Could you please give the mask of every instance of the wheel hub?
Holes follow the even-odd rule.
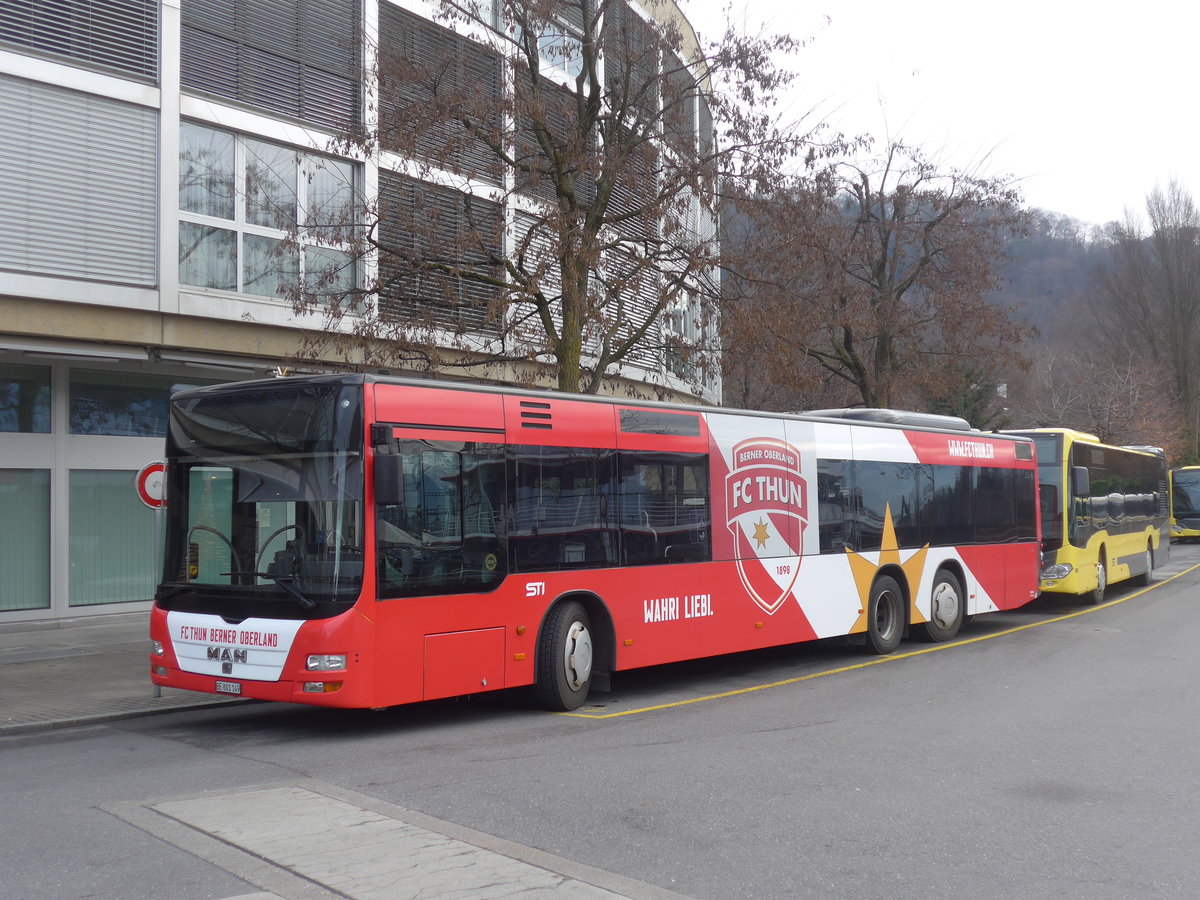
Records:
[[[573,622],[567,633],[564,657],[564,675],[569,686],[574,690],[580,689],[590,678],[593,660],[593,651],[590,633],[581,622]]]
[[[952,626],[958,615],[960,603],[960,599],[957,593],[950,584],[942,581],[933,592],[931,604],[931,620],[941,628],[948,628]]]

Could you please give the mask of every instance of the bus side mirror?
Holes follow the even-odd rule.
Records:
[[[1085,498],[1090,496],[1090,479],[1089,470],[1085,467],[1078,466],[1071,468],[1071,476],[1072,492],[1076,497]]]
[[[402,477],[402,457],[398,455],[388,455],[376,454],[374,472],[374,497],[377,505],[399,505],[403,500]]]

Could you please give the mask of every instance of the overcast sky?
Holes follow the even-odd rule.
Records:
[[[754,33],[760,26],[813,40],[798,56],[795,114],[814,107],[831,126],[850,134],[871,134],[878,141],[899,137],[958,167],[982,166],[982,175],[1017,175],[1027,203],[1097,224],[1123,218],[1127,208],[1144,217],[1145,194],[1175,178],[1200,201],[1200,68],[1195,63],[1200,40],[1200,5],[1188,0],[1141,0],[1131,3],[1083,3],[1072,0],[1010,0],[1006,3],[981,3],[975,0],[794,0],[731,0],[738,25]],[[724,31],[723,0],[677,0],[706,41]]]

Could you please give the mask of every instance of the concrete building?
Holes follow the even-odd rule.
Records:
[[[158,514],[138,496],[137,473],[163,454],[167,399],[172,387],[267,376],[297,359],[300,329],[275,263],[292,234],[262,210],[282,198],[300,223],[308,210],[351,194],[373,197],[404,167],[386,153],[359,160],[330,151],[339,129],[371,113],[370,35],[386,44],[398,22],[411,34],[432,39],[448,34],[425,3],[382,0],[19,0],[0,4],[0,623],[147,609],[156,582]],[[643,380],[708,402],[719,399],[720,382],[658,352],[624,367],[618,375],[631,384]],[[345,262],[338,246],[301,237],[289,251],[294,274]],[[689,342],[697,340],[697,317],[685,306],[661,324]],[[711,118],[701,96],[692,122],[698,141],[711,140]],[[339,361],[317,356],[301,361],[307,371],[336,370]],[[672,2],[645,10],[633,3],[638,16],[680,16]],[[346,263],[337,277],[362,280],[365,271]],[[694,226],[715,233],[715,220],[701,213]]]

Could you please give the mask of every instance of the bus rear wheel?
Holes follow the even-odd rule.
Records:
[[[1144,561],[1145,570],[1135,580],[1135,584],[1142,586],[1149,586],[1153,578],[1153,571],[1155,563],[1153,545],[1148,543]]]
[[[964,592],[956,574],[942,568],[935,576],[931,593],[930,620],[914,628],[920,636],[931,642],[942,642],[954,639],[963,624],[965,609]]]
[[[867,635],[866,646],[870,652],[881,655],[890,653],[898,647],[903,633],[905,621],[905,609],[904,596],[899,585],[895,579],[889,576],[881,576],[874,583],[869,596],[867,612]]]
[[[584,605],[577,601],[567,601],[554,607],[548,616],[538,646],[536,679],[534,687],[535,697],[539,705],[548,710],[565,711],[576,709],[584,703],[589,691],[594,657],[590,619]]]

